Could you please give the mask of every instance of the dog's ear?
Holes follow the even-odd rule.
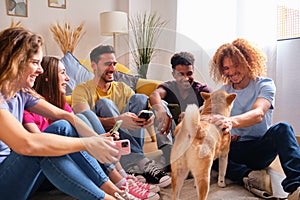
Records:
[[[228,94],[226,98],[227,104],[229,105],[235,100],[236,96],[236,94],[234,93],[230,94]]]
[[[204,100],[207,100],[210,96],[212,94],[205,92],[200,92],[200,94]]]

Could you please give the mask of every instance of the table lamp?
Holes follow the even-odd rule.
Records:
[[[110,12],[106,12],[100,13],[100,21],[101,33],[102,35],[113,36],[113,44],[115,52],[116,52],[116,35],[119,34],[124,34],[128,33],[128,20],[127,13],[119,11],[108,11]]]

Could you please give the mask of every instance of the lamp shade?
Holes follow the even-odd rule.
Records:
[[[104,35],[105,35],[124,34],[128,32],[128,20],[127,13],[119,11],[109,11],[111,12],[106,12],[100,13],[100,20],[101,34]]]

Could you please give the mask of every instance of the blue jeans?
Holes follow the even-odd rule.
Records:
[[[18,200],[27,199],[40,176],[45,176],[56,187],[65,193],[70,195],[78,199],[104,199],[105,194],[99,187],[108,180],[107,176],[99,165],[96,159],[90,156],[85,152],[76,153],[64,156],[50,157],[24,156],[12,152],[0,165],[0,193],[1,199],[14,200]],[[77,134],[75,130],[67,121],[59,120],[50,125],[45,131],[61,135],[77,136]],[[76,155],[78,163],[72,158]]]
[[[89,110],[86,110],[82,112],[75,115],[77,116],[83,121],[97,133],[99,134],[103,134],[106,133],[104,128],[97,116],[93,111]],[[113,170],[115,169],[115,165],[113,164],[104,164],[100,163],[100,165],[107,175]]]
[[[103,126],[98,118],[95,114],[95,113],[90,110],[86,110],[82,112],[75,115],[77,116],[83,121],[97,133],[100,134],[106,133],[106,132]]]
[[[287,193],[293,192],[296,188],[300,186],[300,149],[294,134],[292,127],[289,124],[281,122],[283,123],[278,123],[270,127],[263,137],[259,140],[247,141],[241,141],[231,142],[228,164],[226,175],[229,178],[233,180],[241,183],[244,176],[253,170],[258,170],[263,169],[269,166],[273,161],[278,154],[279,156],[280,162],[286,176],[282,183],[283,188]]]
[[[173,140],[174,140],[173,136],[173,132],[176,126],[175,122],[176,121],[172,120],[172,125],[170,133],[166,134],[162,134],[158,133],[161,132],[155,127],[156,134],[157,140],[157,145],[159,149],[163,148],[164,146],[168,145],[172,146],[173,144]],[[162,105],[166,111],[168,116],[172,116],[172,115],[168,107],[167,106],[168,103],[166,101],[162,100]]]
[[[172,126],[170,132],[167,134],[160,134],[160,130],[157,130],[157,127],[155,127],[156,136],[158,149],[162,150],[164,158],[165,158],[165,165],[169,165],[170,163],[170,156],[172,147],[174,142],[174,138],[173,133],[176,127],[176,124],[173,118],[172,122]],[[167,105],[169,104],[166,101],[162,100],[162,105],[166,111],[168,116],[172,117],[172,115]]]
[[[120,128],[118,132],[120,133],[120,139],[129,139],[131,146],[131,154],[122,156],[120,160],[121,164],[125,167],[133,163],[137,162],[145,157],[143,152],[144,138],[145,130],[142,128],[134,130],[130,130],[122,128]],[[111,117],[115,117],[120,115],[120,112],[114,102],[106,98],[102,98],[97,101],[95,105],[94,110],[97,116],[100,116],[104,118]],[[129,100],[124,111],[124,112],[131,112],[137,114],[142,110],[148,108],[148,96],[141,94],[134,94]]]

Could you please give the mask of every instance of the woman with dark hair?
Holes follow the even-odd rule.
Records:
[[[43,43],[42,37],[27,30],[21,27],[15,27],[6,29],[0,32],[0,125],[1,129],[0,134],[0,193],[2,199],[28,199],[42,173],[51,183],[64,192],[78,199],[123,199],[120,194],[110,190],[108,194],[103,191],[110,183],[107,177],[93,176],[90,174],[98,174],[99,169],[97,160],[102,163],[108,163],[117,162],[119,154],[112,141],[104,137],[98,135],[72,113],[63,110],[34,95],[31,90],[37,77],[43,73],[43,69],[40,64],[43,57],[42,47]],[[32,134],[25,129],[22,125],[23,115],[24,109],[38,114],[55,121],[43,131],[53,134]],[[77,152],[85,152],[89,156],[84,160],[89,168],[83,168],[78,166],[72,159],[69,154]],[[77,135],[81,137],[65,137],[71,135]]]
[[[71,108],[66,101],[66,86],[68,81],[70,80],[66,72],[65,66],[63,64],[58,58],[51,56],[44,56],[41,63],[44,73],[38,76],[33,87],[33,89],[47,101],[56,106],[69,112],[73,112]],[[115,185],[109,184],[111,190],[120,193],[120,189],[125,190],[126,186],[129,188],[128,192],[134,196],[143,199],[156,199],[160,196],[154,192],[158,192],[159,187],[152,185],[139,183],[137,180],[135,186],[131,185],[127,186],[132,181],[127,181],[128,178],[135,178],[130,176],[123,177],[120,172],[121,171],[125,172],[118,161],[117,163],[113,164],[101,164],[101,168],[98,169],[99,174],[98,176],[104,179],[103,174],[107,174],[111,180]],[[25,110],[23,120],[23,125],[29,132],[35,133],[44,131],[53,121],[50,120],[42,116]],[[94,129],[97,134],[102,134],[106,136],[110,136],[110,133],[106,133],[102,125],[95,114],[90,109],[76,115],[92,128]],[[82,169],[86,169],[84,158],[90,156],[85,152],[81,152],[79,153],[71,154],[70,156]],[[75,138],[78,135],[68,135]]]

